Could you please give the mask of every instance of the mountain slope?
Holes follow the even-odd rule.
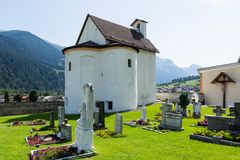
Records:
[[[57,90],[62,91],[64,87],[64,71],[63,73],[64,65],[64,57],[60,50],[45,41],[34,35],[29,32],[21,31],[7,31],[3,32],[0,32],[0,88],[6,88],[26,90],[31,90],[35,89],[40,90]]]
[[[160,57],[156,56],[156,78],[157,84],[170,82],[172,80],[177,78],[186,77],[192,75],[198,75],[197,70],[197,69],[201,67],[197,65],[192,65],[189,67],[182,68],[175,65],[173,61],[169,59],[161,59]]]

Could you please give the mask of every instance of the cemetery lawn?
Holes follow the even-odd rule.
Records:
[[[130,159],[147,160],[157,159],[166,160],[235,160],[240,159],[240,147],[234,147],[207,143],[189,139],[189,135],[194,131],[202,127],[192,127],[189,125],[196,123],[200,120],[198,119],[183,118],[183,125],[184,131],[174,132],[169,132],[165,134],[160,134],[148,131],[138,127],[134,128],[124,125],[123,128],[124,135],[122,137],[114,138],[101,138],[94,135],[94,145],[97,155],[86,159],[101,160],[128,160]],[[10,122],[22,120],[31,120],[41,118],[48,120],[49,125],[49,113],[44,113],[44,114],[28,115],[10,116],[0,117],[0,160],[24,160],[28,159],[28,153],[36,148],[25,145],[24,137],[29,135],[31,128],[30,126],[26,126],[10,127]],[[123,121],[128,121],[139,118],[141,114],[139,110],[122,113],[123,117]],[[161,104],[155,104],[147,107],[147,118],[153,119],[155,114],[160,111],[159,108]],[[106,125],[110,130],[114,131],[115,114],[110,114],[106,116]],[[73,142],[75,138],[75,132],[76,120],[80,117],[77,115],[66,116],[72,126]],[[202,120],[204,115],[205,114],[212,114],[212,108],[204,107],[202,109]],[[51,146],[60,146],[59,145],[43,145],[39,148],[43,148]],[[39,132],[39,134],[52,133],[50,132]],[[192,106],[188,106],[189,109],[192,109]],[[57,125],[57,120],[55,120],[55,125]],[[71,142],[63,144],[70,144]]]

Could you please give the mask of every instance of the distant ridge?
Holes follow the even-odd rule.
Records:
[[[50,90],[63,91],[64,87],[64,57],[61,51],[60,47],[53,45],[31,33],[26,31],[14,30],[10,31],[6,31],[0,32],[0,63],[1,67],[0,74],[0,88],[5,89],[32,90]]]
[[[169,59],[163,59],[158,56],[156,56],[156,80],[157,84],[165,83],[170,82],[174,79],[184,77],[198,75],[197,69],[200,68],[201,68],[201,66],[194,64],[190,65],[192,66],[182,68],[175,65],[173,61]]]

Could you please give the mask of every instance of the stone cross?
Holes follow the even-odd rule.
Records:
[[[199,117],[200,119],[201,115],[201,103],[199,102],[194,102],[193,105],[193,116],[195,117]]]
[[[223,116],[221,115],[226,113],[226,111],[224,108],[223,110],[221,106],[217,106],[215,107],[217,108],[213,109],[213,113],[216,113],[216,116]]]
[[[64,107],[63,106],[59,106],[58,109],[58,125],[60,129],[62,123],[63,123],[65,118],[65,114]]]
[[[54,112],[50,112],[50,127],[53,128],[55,127],[55,124],[54,121],[55,123],[54,118],[55,120],[54,116]]]
[[[84,95],[83,104],[80,110],[80,115],[81,113],[80,119],[77,120],[76,135],[74,146],[78,147],[78,148],[79,151],[83,150],[87,152],[93,150],[93,118],[94,100],[94,90],[92,84],[88,83],[83,86]]]
[[[240,102],[235,102],[234,105],[235,119],[235,124],[237,128],[237,130],[240,130]]]
[[[123,123],[123,119],[121,114],[117,113],[116,115],[115,124],[115,133],[118,134],[122,134]]]

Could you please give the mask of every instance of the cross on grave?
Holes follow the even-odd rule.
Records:
[[[225,112],[227,111],[220,106],[215,106],[217,107],[213,109],[213,113],[216,113],[216,116],[223,116],[221,115],[227,113]]]

